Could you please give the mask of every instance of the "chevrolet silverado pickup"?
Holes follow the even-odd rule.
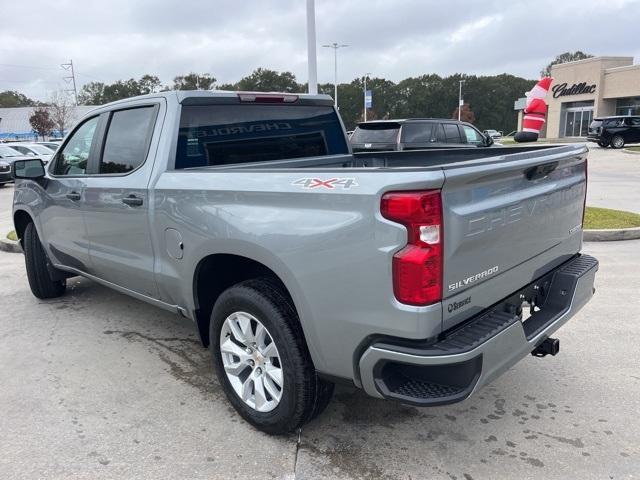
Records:
[[[194,321],[227,398],[245,420],[268,433],[290,432],[319,414],[329,403],[336,381],[355,385],[371,396],[419,406],[441,405],[464,400],[531,352],[538,356],[557,353],[559,344],[551,335],[593,296],[597,259],[580,253],[587,174],[587,149],[584,145],[538,146],[352,153],[340,118],[329,96],[225,92],[177,92],[141,96],[105,105],[87,114],[67,137],[46,167],[37,159],[16,161],[13,218],[25,255],[27,277],[34,296],[43,299],[64,295],[68,277],[82,276]]]

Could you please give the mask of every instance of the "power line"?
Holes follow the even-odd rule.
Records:
[[[68,83],[72,81],[73,89],[68,89],[65,91],[69,92],[73,91],[74,95],[75,103],[76,107],[78,105],[78,101],[77,92],[73,62],[71,59],[70,62],[65,64],[59,65],[66,71],[70,71],[70,75],[62,78]]]

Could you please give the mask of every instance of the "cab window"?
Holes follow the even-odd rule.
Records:
[[[85,121],[73,134],[62,150],[58,155],[54,170],[54,175],[68,176],[82,175],[86,174],[87,166],[90,154],[91,147],[98,122],[98,117],[96,116]]]
[[[467,125],[461,125],[464,132],[467,143],[475,145],[482,145],[484,140],[479,131]]]

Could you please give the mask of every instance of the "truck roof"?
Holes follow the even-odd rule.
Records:
[[[100,108],[123,104],[147,98],[170,97],[177,98],[178,102],[185,105],[205,104],[256,103],[269,103],[276,104],[280,103],[296,105],[314,105],[331,106],[335,103],[329,95],[321,94],[290,93],[284,92],[262,92],[240,91],[231,91],[215,90],[211,91],[201,90],[174,90],[131,97],[119,100],[102,105],[96,108]]]
[[[384,124],[388,123],[395,124],[399,124],[415,122],[430,121],[442,121],[460,123],[468,123],[466,122],[456,120],[458,119],[453,119],[430,117],[417,117],[415,118],[393,119],[379,120],[375,120],[364,122],[360,122],[357,124],[358,126],[369,125]]]

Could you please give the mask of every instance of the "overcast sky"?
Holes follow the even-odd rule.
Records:
[[[146,73],[158,75],[165,84],[178,74],[191,72],[210,73],[221,83],[236,81],[258,67],[292,71],[300,82],[307,81],[305,0],[112,0],[99,2],[91,0],[0,0],[0,90],[18,90],[36,99],[46,99],[51,91],[64,88],[63,71],[58,65],[72,59],[76,68],[78,86],[94,80],[107,82],[141,76]],[[570,50],[580,50],[597,55],[628,55],[640,62],[640,0],[539,0],[535,2],[511,0],[316,0],[319,82],[333,82],[333,52],[320,46],[333,41],[351,45],[339,51],[339,79],[348,81],[367,72],[396,81],[425,73],[449,74],[460,72],[471,74],[496,74],[505,72],[536,79],[541,68],[557,54]]]

